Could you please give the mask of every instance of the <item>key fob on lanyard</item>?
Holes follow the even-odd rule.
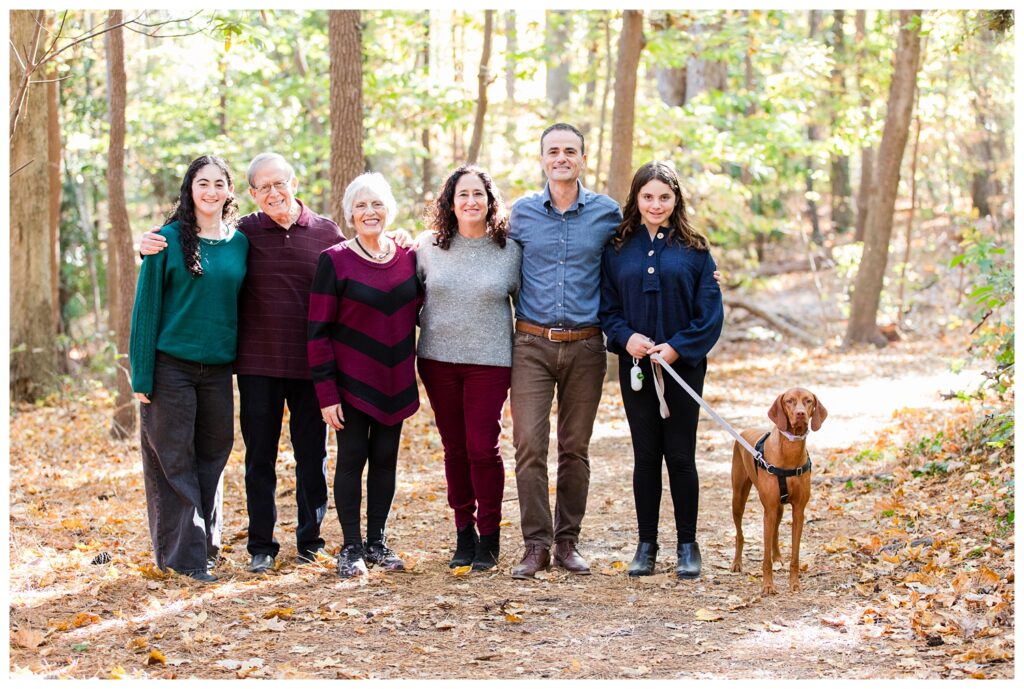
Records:
[[[630,375],[631,388],[635,391],[640,391],[642,388],[642,383],[644,376],[639,366],[639,362],[637,358],[633,357],[633,367],[631,368]]]

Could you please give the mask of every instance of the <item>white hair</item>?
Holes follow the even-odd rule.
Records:
[[[262,152],[253,158],[249,165],[247,173],[247,178],[249,186],[255,188],[254,177],[258,169],[268,163],[273,162],[286,171],[290,179],[295,176],[294,168],[282,155],[275,152]]]
[[[386,210],[385,227],[392,222],[397,214],[397,203],[390,187],[382,174],[374,172],[360,174],[348,185],[344,193],[343,200],[344,220],[349,227],[353,227],[353,206],[357,198],[366,195],[376,198],[384,203]]]

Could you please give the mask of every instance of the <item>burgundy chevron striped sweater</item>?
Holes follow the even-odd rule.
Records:
[[[419,405],[414,366],[416,317],[422,299],[415,272],[415,253],[399,248],[387,263],[374,263],[341,243],[323,251],[320,255],[311,291],[307,334],[309,364],[321,408],[337,404],[342,400],[386,425],[396,424],[414,413]]]

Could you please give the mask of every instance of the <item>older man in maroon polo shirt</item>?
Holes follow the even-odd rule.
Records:
[[[241,218],[239,228],[249,240],[248,270],[239,305],[238,357],[235,364],[240,400],[240,424],[246,448],[246,493],[249,522],[247,548],[251,556],[250,572],[264,572],[274,567],[280,546],[273,534],[276,521],[276,462],[285,403],[289,408],[291,440],[296,463],[297,547],[298,560],[313,561],[318,552],[328,557],[319,530],[327,509],[327,428],[321,416],[307,360],[306,327],[310,289],[321,251],[345,239],[336,223],[311,211],[295,197],[298,184],[293,168],[282,155],[268,152],[257,155],[248,167],[249,192],[261,210]],[[167,245],[160,235],[146,233],[139,244],[142,254],[157,253]]]

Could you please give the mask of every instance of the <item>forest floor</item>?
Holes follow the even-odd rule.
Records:
[[[507,471],[501,564],[498,572],[454,576],[446,565],[455,530],[446,503],[441,445],[426,407],[408,422],[390,530],[392,541],[411,567],[408,573],[339,581],[330,563],[294,565],[294,484],[290,448],[283,442],[279,476],[282,550],[277,571],[262,576],[247,573],[242,445],[239,437],[225,476],[226,554],[217,585],[203,586],[181,577],[161,578],[152,565],[136,441],[113,443],[105,434],[112,404],[103,392],[16,413],[12,421],[10,579],[11,671],[47,677],[100,677],[639,678],[878,678],[1013,677],[1014,532],[1006,522],[1008,468],[994,458],[932,464],[901,451],[927,428],[930,442],[956,456],[957,429],[974,423],[972,408],[938,394],[966,387],[969,373],[953,377],[944,364],[951,343],[903,344],[879,352],[866,350],[844,355],[770,351],[764,344],[732,345],[716,358],[706,385],[708,403],[739,428],[767,428],[766,410],[777,393],[798,382],[815,392],[830,410],[826,424],[808,441],[816,469],[801,553],[803,591],[791,594],[786,585],[790,518],[788,509],[781,530],[785,562],[776,574],[779,595],[760,596],[761,507],[752,497],[743,520],[747,541],[743,574],[729,572],[733,549],[729,480],[731,441],[706,417],[700,424],[698,465],[702,483],[699,534],[705,573],[696,581],[675,580],[670,498],[662,502],[662,554],[656,576],[632,580],[622,571],[635,546],[630,444],[616,384],[608,383],[593,438],[591,495],[580,545],[595,574],[579,578],[554,569],[532,582],[510,579],[508,571],[521,554],[511,448],[504,443]],[[341,534],[332,508],[323,528],[329,548],[336,552]],[[112,556],[107,564],[89,564],[103,552]]]
[[[496,572],[456,576],[447,566],[455,531],[446,498],[441,446],[427,403],[406,424],[389,535],[410,571],[341,581],[330,562],[295,565],[294,459],[284,438],[279,463],[279,568],[265,575],[248,574],[242,438],[238,437],[225,476],[225,561],[215,569],[221,581],[205,586],[179,576],[165,577],[153,567],[137,441],[113,442],[107,435],[113,400],[101,389],[12,409],[10,467],[10,668],[12,675],[57,678],[664,678],[1012,678],[1014,674],[1014,553],[1012,452],[983,450],[970,433],[984,413],[979,404],[944,398],[944,393],[974,388],[981,375],[976,367],[952,374],[949,361],[965,356],[967,328],[937,329],[879,350],[864,347],[847,352],[796,347],[769,339],[744,339],[760,331],[738,314],[730,314],[725,338],[711,358],[705,390],[708,403],[738,428],[768,428],[767,410],[777,394],[796,384],[812,390],[829,409],[828,420],[807,442],[816,467],[801,551],[801,592],[787,590],[791,513],[787,509],[780,532],[784,561],[776,566],[777,595],[761,597],[761,506],[752,496],[744,516],[746,544],[743,574],[730,572],[734,539],[730,507],[731,439],[703,415],[697,452],[701,489],[698,535],[705,565],[700,579],[680,582],[673,577],[675,537],[667,486],[661,510],[662,553],[655,576],[632,580],[623,571],[636,546],[629,435],[615,381],[607,383],[591,446],[592,484],[580,546],[594,573],[580,578],[555,569],[523,582],[507,576],[522,554],[508,417],[503,434],[506,480],[501,564]],[[808,275],[778,280],[776,298],[813,294]],[[337,552],[341,537],[332,502],[323,530],[330,551]],[[812,323],[819,308],[813,298],[792,309]]]

